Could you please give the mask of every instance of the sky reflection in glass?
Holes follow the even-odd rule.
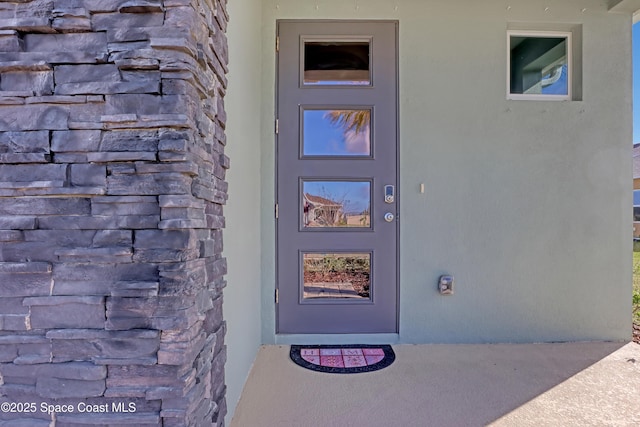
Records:
[[[303,186],[303,192],[309,194],[322,197],[340,203],[343,207],[345,212],[350,213],[359,213],[369,209],[370,205],[370,181],[304,181]]]
[[[550,84],[547,86],[543,85],[542,90],[542,94],[563,95],[568,95],[568,79],[567,77],[568,67],[566,63],[562,65],[560,71],[561,75],[555,82]],[[543,76],[543,80],[551,77],[551,73]]]
[[[342,111],[353,111],[362,114],[366,119],[363,128],[358,130],[350,129],[346,126],[340,123],[334,123],[331,118],[332,110],[305,110],[303,114],[303,156],[370,156],[370,111],[366,110],[339,110]]]

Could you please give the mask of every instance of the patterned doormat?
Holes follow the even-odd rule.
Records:
[[[308,369],[320,372],[335,373],[356,373],[376,371],[384,368],[392,364],[395,359],[395,353],[390,345],[291,345],[290,358],[298,365]]]

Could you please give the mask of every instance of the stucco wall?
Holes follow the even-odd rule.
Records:
[[[274,283],[274,165],[273,136],[275,61],[273,50],[277,18],[329,19],[398,19],[400,28],[400,95],[401,221],[400,342],[508,342],[584,340],[622,340],[630,338],[631,236],[631,15],[609,13],[601,2],[576,0],[559,2],[525,1],[368,1],[364,2],[275,0],[263,2],[262,138],[254,144],[262,148],[261,178],[262,200],[262,335],[264,343],[317,340],[324,338],[275,336],[273,295]],[[506,101],[506,31],[509,23],[521,22],[583,25],[582,102]],[[444,272],[455,276],[455,296],[443,297],[436,292],[437,277]],[[419,184],[425,183],[426,192],[420,195]],[[380,337],[359,337],[362,342]]]
[[[260,175],[260,143],[261,47],[259,42],[261,35],[261,0],[235,0],[228,3],[230,19],[228,30],[230,58],[229,69],[229,86],[226,98],[227,123],[226,131],[229,144],[226,148],[226,153],[232,160],[232,166],[228,174],[230,199],[225,211],[227,236],[225,240],[225,253],[228,259],[228,285],[225,291],[225,314],[228,332],[227,336],[228,358],[226,369],[228,416],[232,414],[261,341],[260,329],[261,315],[260,295],[261,291],[260,259],[261,255],[260,234],[260,200],[261,194]]]

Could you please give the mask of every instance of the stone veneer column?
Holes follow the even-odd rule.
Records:
[[[36,402],[38,410],[24,414],[0,413],[0,420],[15,420],[8,425],[49,426],[107,425],[160,426],[222,426],[226,410],[224,398],[225,326],[222,315],[222,291],[227,264],[222,255],[223,206],[227,190],[223,98],[226,86],[226,0],[0,0],[0,401]],[[74,405],[74,413],[43,414],[40,403]],[[78,403],[108,405],[109,413],[78,413]],[[135,404],[135,411],[117,413],[110,404]]]

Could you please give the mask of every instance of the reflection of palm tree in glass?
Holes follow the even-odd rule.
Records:
[[[330,120],[332,124],[342,126],[345,132],[354,131],[356,134],[364,131],[369,128],[370,122],[370,110],[334,110],[327,112],[326,117]]]

